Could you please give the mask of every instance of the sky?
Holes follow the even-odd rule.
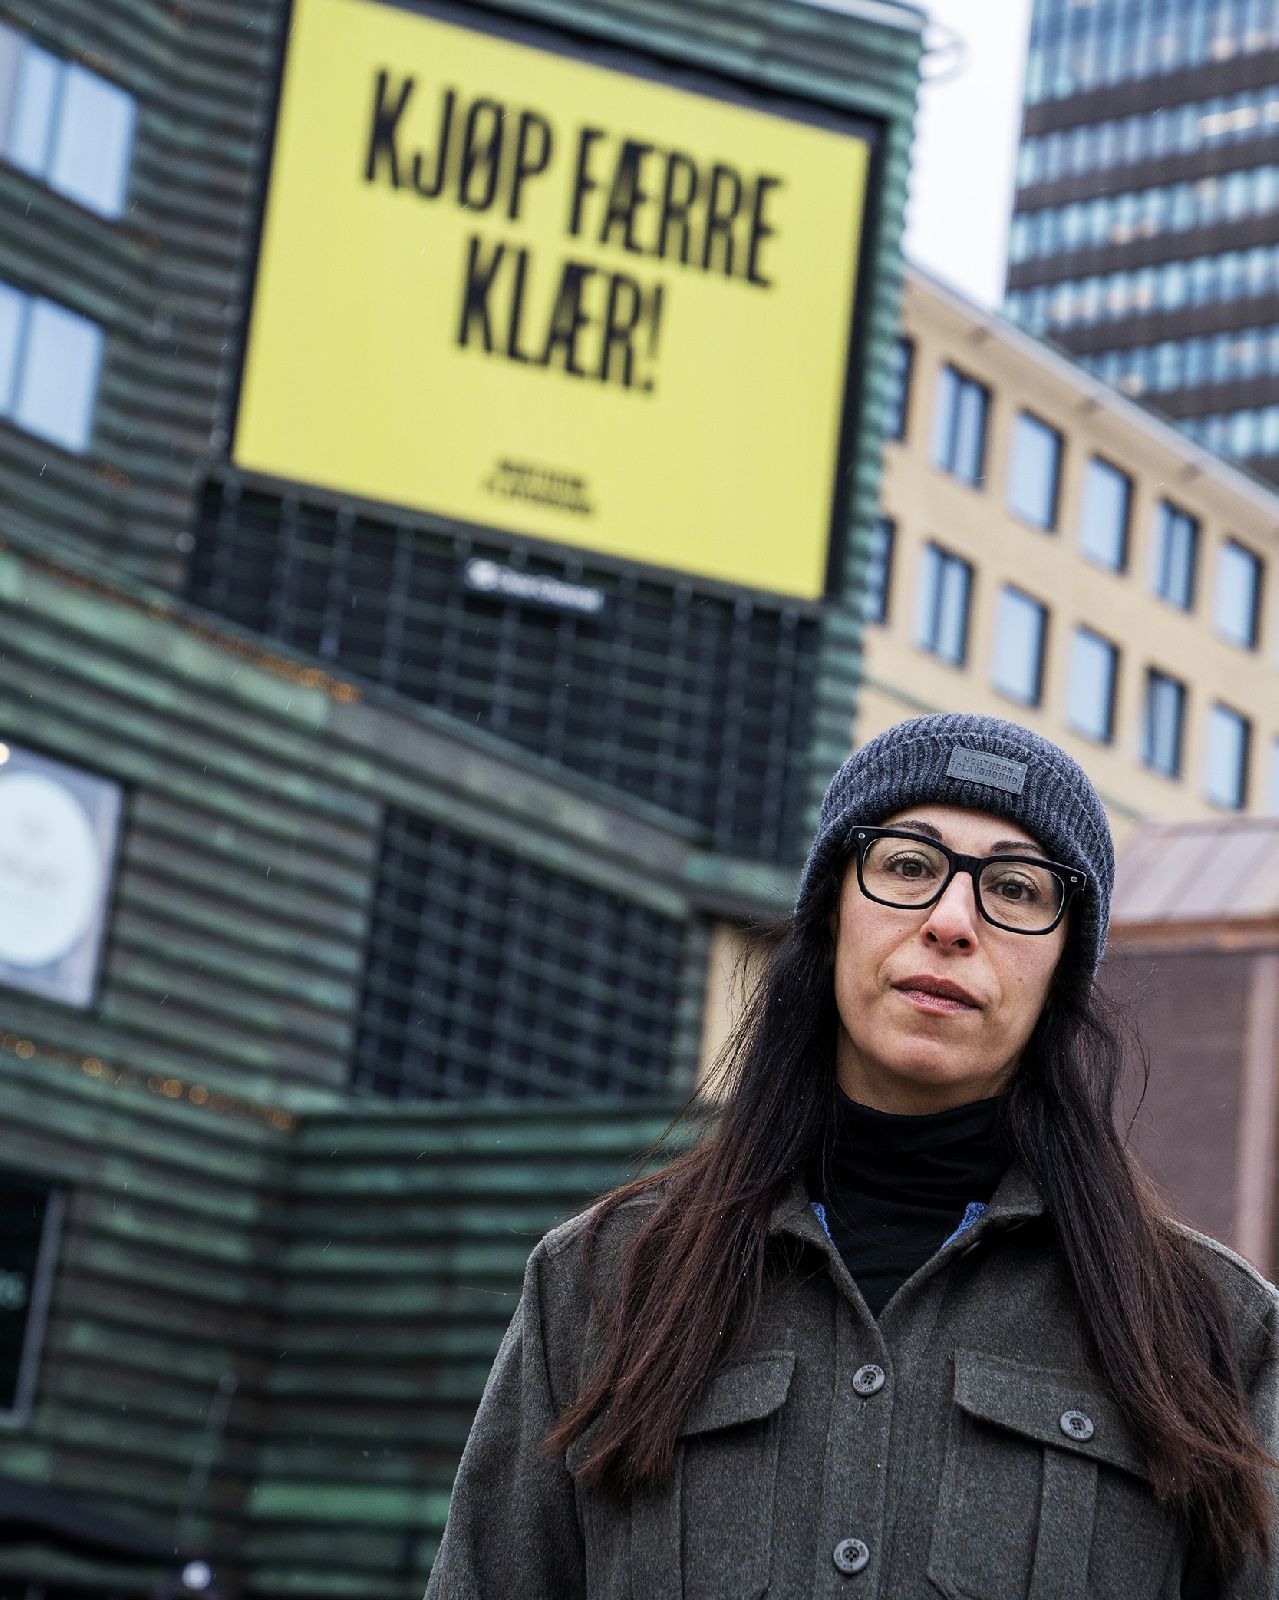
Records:
[[[906,233],[906,252],[915,262],[986,307],[998,306],[1002,297],[1031,0],[925,0],[933,23],[928,42],[940,44],[947,35],[958,35],[963,45],[953,66],[954,51],[930,50],[924,69],[940,75],[921,86]]]

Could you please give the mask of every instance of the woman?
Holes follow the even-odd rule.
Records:
[[[1063,751],[1025,729],[990,717],[930,716],[899,724],[857,752],[832,780],[792,915],[723,1062],[727,1092],[711,1130],[661,1174],[629,1184],[539,1244],[462,1460],[429,1600],[644,1600],[861,1595],[918,1600],[1139,1600],[1279,1596],[1270,1478],[1279,1412],[1275,1291],[1235,1255],[1169,1220],[1127,1154],[1113,1122],[1121,1051],[1092,984],[1106,934],[1114,855],[1104,810],[1087,776]]]

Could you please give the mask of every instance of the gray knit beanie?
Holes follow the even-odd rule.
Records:
[[[1078,762],[1050,741],[1015,723],[984,715],[942,714],[914,718],[893,726],[856,751],[835,774],[823,799],[818,830],[805,863],[795,908],[799,911],[829,866],[849,857],[852,828],[873,825],[914,804],[948,804],[991,813],[1015,822],[1035,838],[1052,859],[1084,869],[1089,880],[1081,900],[1074,902],[1070,945],[1087,973],[1094,973],[1104,950],[1114,878],[1114,850],[1108,820],[1097,792]]]

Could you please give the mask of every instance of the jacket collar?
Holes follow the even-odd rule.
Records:
[[[1042,1197],[1030,1176],[1020,1164],[1014,1163],[1007,1171],[997,1187],[985,1214],[985,1219],[995,1222],[1013,1222],[1043,1216],[1046,1210]]]
[[[1045,1207],[1041,1195],[1026,1170],[1014,1162],[1003,1176],[979,1225],[986,1226],[1018,1222],[1044,1215]],[[812,1208],[802,1172],[796,1170],[774,1207],[769,1224],[769,1234],[788,1233],[825,1247],[828,1243],[827,1237]]]

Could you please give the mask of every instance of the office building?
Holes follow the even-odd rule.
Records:
[[[1019,325],[1062,346],[1105,380],[1167,414],[1196,442],[1279,482],[1279,12],[1265,0],[1036,0],[1033,10],[1007,285],[1006,311]]]
[[[861,741],[911,712],[963,709],[1013,717],[1065,746],[1093,775],[1121,841],[1138,822],[1279,811],[1279,496],[999,316],[985,312],[913,268],[904,287],[897,393],[886,450],[879,543],[865,591],[867,631],[858,714]]]

